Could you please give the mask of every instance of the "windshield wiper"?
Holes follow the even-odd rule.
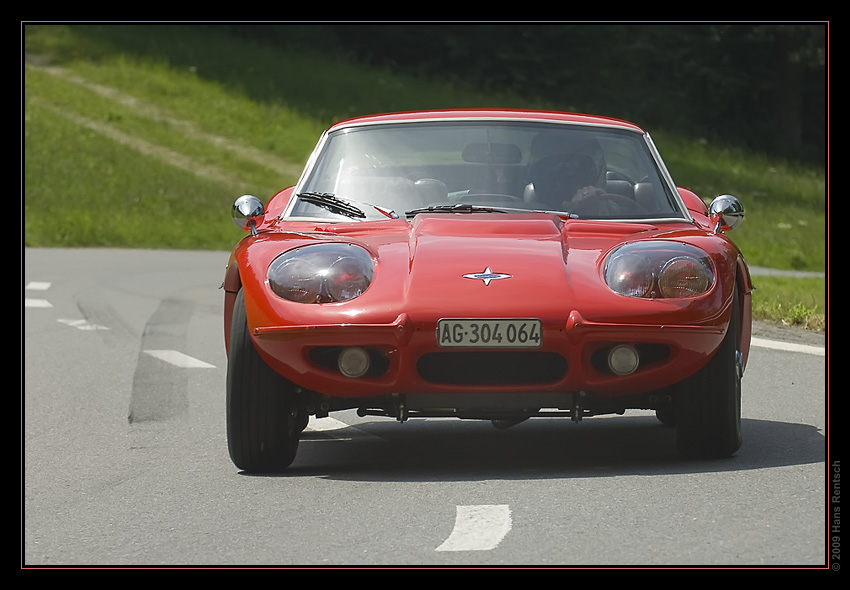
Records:
[[[332,212],[354,218],[366,219],[366,215],[361,209],[329,193],[309,192],[304,192],[296,195],[299,199],[304,201],[326,209]]]
[[[534,209],[533,212],[538,213],[544,213],[557,215],[561,217],[567,217],[571,219],[580,219],[581,217],[577,214],[566,211],[556,210],[552,210]]]
[[[494,208],[460,203],[452,205],[442,205],[419,208],[404,212],[409,217],[421,213],[427,213],[431,212],[442,213],[507,213],[507,211]]]

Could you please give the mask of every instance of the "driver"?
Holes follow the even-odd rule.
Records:
[[[597,141],[580,133],[566,131],[561,133],[543,132],[533,138],[530,149],[531,161],[528,166],[529,177],[531,181],[526,187],[524,193],[524,200],[528,202],[539,202],[556,207],[565,206],[574,201],[589,198],[603,191],[599,187],[604,185],[605,166],[603,153]]]

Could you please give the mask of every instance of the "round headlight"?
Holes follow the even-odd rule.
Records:
[[[608,286],[617,293],[625,296],[643,298],[684,298],[698,296],[708,291],[712,286],[714,279],[711,262],[707,254],[697,247],[679,242],[659,240],[648,240],[625,244],[617,247],[607,256],[604,271],[604,279]]]
[[[367,268],[361,258],[347,255],[339,258],[331,265],[326,276],[325,284],[328,295],[332,301],[345,301],[359,296],[367,289],[371,282],[372,276],[371,259]]]
[[[268,270],[269,285],[273,292],[284,299],[301,303],[329,303],[346,301],[360,296],[370,285],[373,277],[374,267],[371,255],[364,249],[356,245],[344,243],[327,243],[305,246],[288,251],[274,260]]]
[[[605,279],[610,288],[620,294],[632,297],[645,297],[651,292],[654,282],[654,276],[652,266],[649,260],[645,257],[626,253],[612,258],[606,266]]]
[[[661,270],[658,281],[660,291],[663,297],[677,298],[686,297],[691,297],[702,294],[710,288],[712,280],[711,273],[705,264],[694,258],[687,256],[683,256],[668,261]]]

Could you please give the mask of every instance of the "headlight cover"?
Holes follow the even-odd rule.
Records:
[[[604,278],[609,288],[622,295],[640,298],[684,298],[698,296],[708,291],[714,283],[714,276],[712,264],[707,254],[698,248],[681,242],[655,240],[625,244],[614,249],[606,258],[604,268]]]
[[[299,247],[288,251],[276,258],[268,268],[268,283],[273,292],[281,298],[300,303],[315,304],[341,302],[353,299],[361,295],[371,284],[374,272],[374,264],[370,253],[362,247],[347,243],[325,243]]]

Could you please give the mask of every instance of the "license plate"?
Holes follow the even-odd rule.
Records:
[[[537,319],[443,319],[438,321],[437,330],[437,341],[439,346],[446,347],[540,347],[542,340],[542,332],[541,321]]]

